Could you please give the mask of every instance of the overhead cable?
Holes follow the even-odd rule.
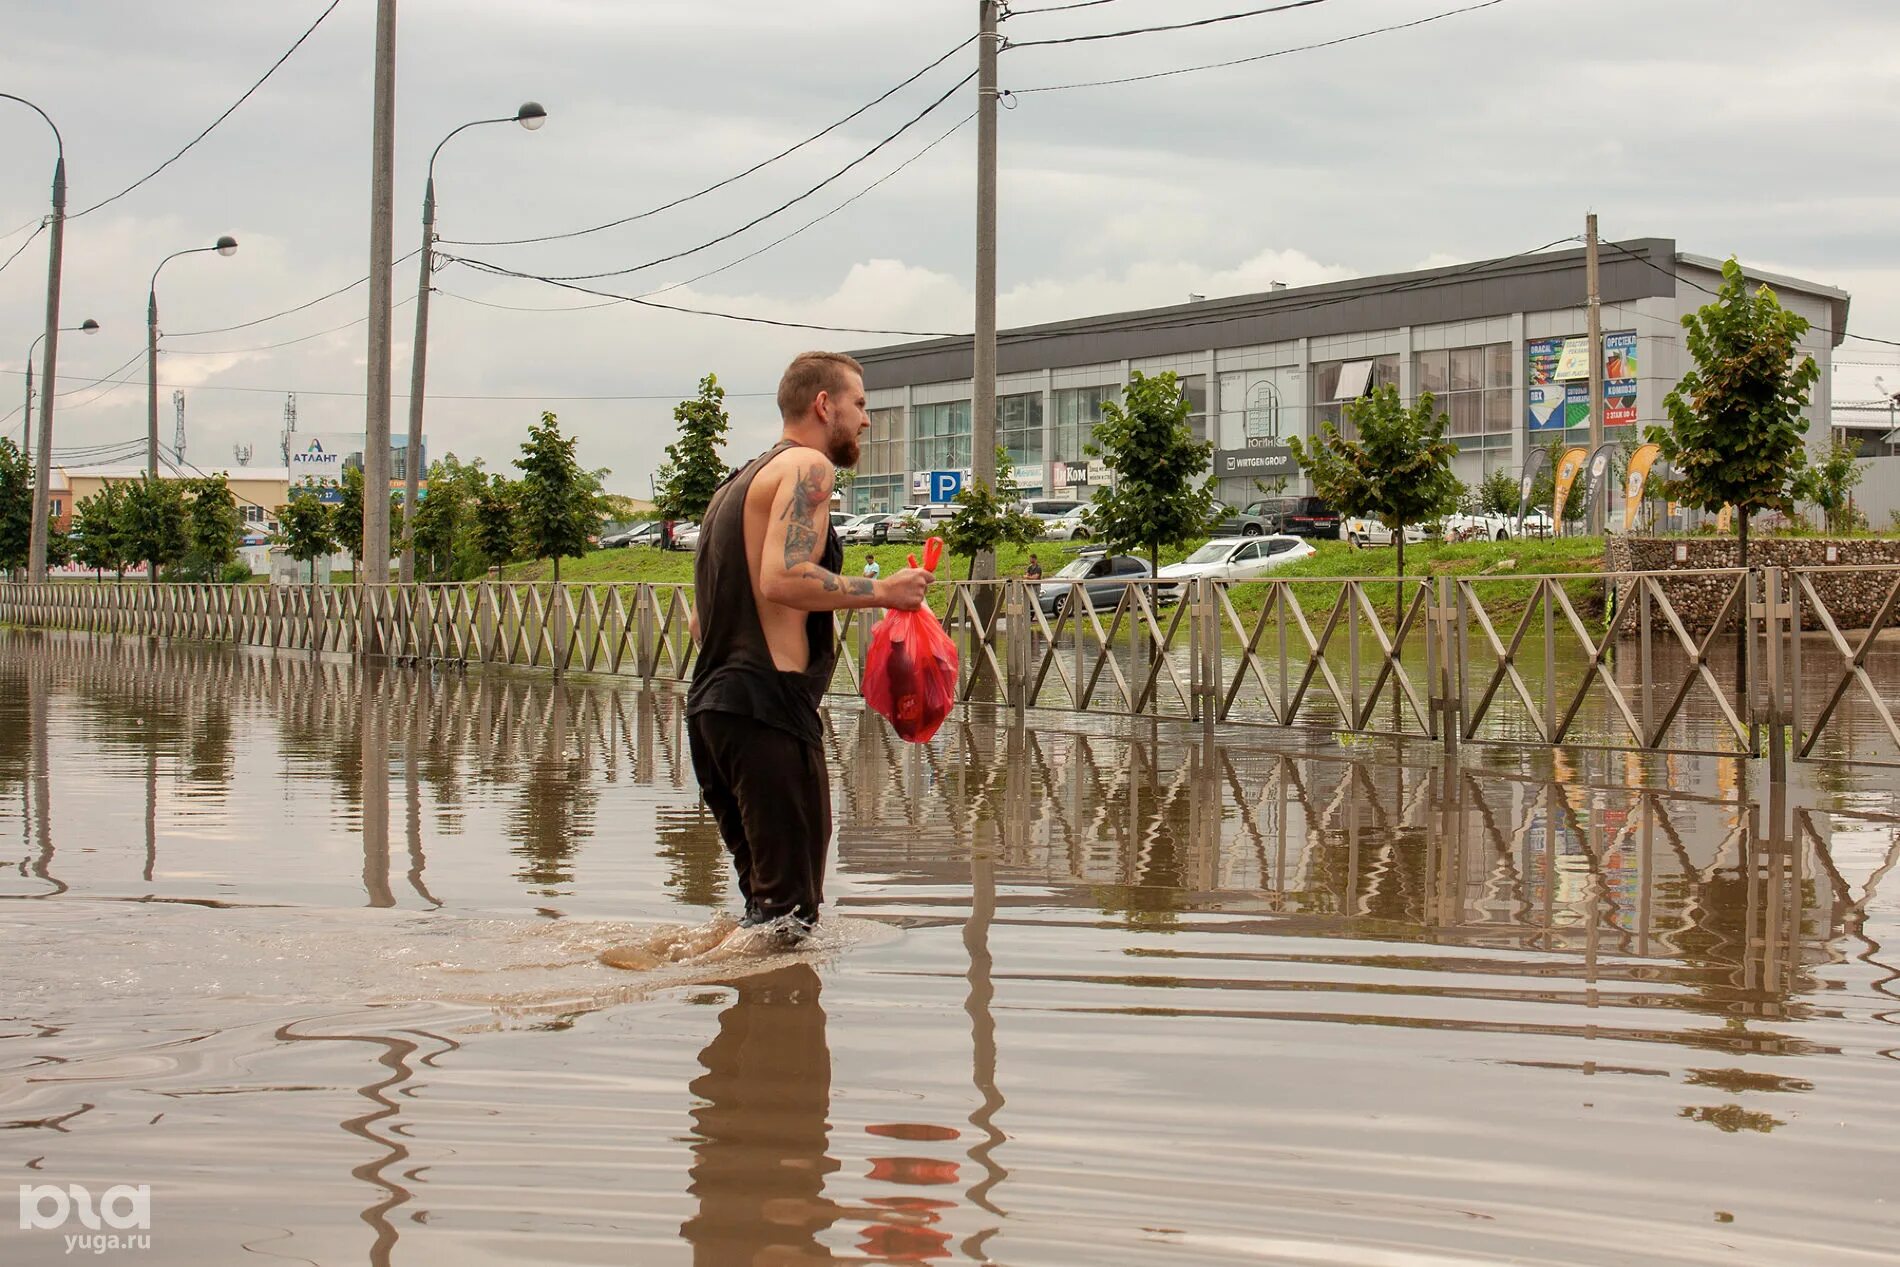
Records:
[[[973,70],[900,127],[830,175],[802,192],[735,228],[697,245],[628,267],[585,274],[553,276],[547,280],[566,282],[588,281],[620,276],[644,270],[698,253],[729,240],[793,207],[842,177],[875,155],[933,112],[976,76],[977,72]]]
[[[223,327],[177,332],[166,332],[166,338],[183,338],[231,332],[249,328],[296,313],[348,292],[369,279],[365,276],[313,299],[265,316]],[[419,254],[422,249],[419,247],[392,261],[392,269]]]
[[[647,210],[589,227],[566,232],[514,239],[480,240],[442,239],[446,244],[468,246],[526,245],[589,235],[650,217],[724,188],[802,149],[862,115],[935,69],[975,40],[978,36],[972,35],[881,95],[801,141],[741,171],[703,188]]]
[[[1005,46],[1013,49],[1092,42],[1205,27],[1228,22],[1311,7],[1328,2],[1328,0],[1288,0],[1277,5],[1184,22],[1107,32],[1025,41],[1010,41]]]
[[[1379,35],[1408,29],[1488,8],[1505,2],[1505,0],[1481,0],[1483,2],[1425,16],[1411,21],[1383,26],[1327,40],[1276,50],[1271,52],[1217,62],[1109,79],[1042,86],[1010,90],[1014,96],[1134,83],[1253,63],[1298,53],[1331,47]]]
[[[278,59],[229,107],[188,143],[154,169],[125,188],[105,199],[73,214],[70,218],[77,218],[98,210],[130,193],[159,174],[206,137],[241,106],[283,65],[338,6],[342,0],[333,0],[316,19]]]

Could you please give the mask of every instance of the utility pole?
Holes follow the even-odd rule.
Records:
[[[391,456],[391,343],[393,240],[393,176],[395,116],[396,0],[377,0],[374,74],[372,183],[370,217],[367,401],[363,463],[364,487],[363,558],[358,561],[360,583],[383,585],[389,581],[389,472]],[[365,626],[361,649],[368,654],[380,654],[382,649],[374,628],[374,604],[363,604]]]
[[[997,186],[997,67],[1000,38],[998,31],[998,0],[978,0],[980,23],[978,91],[978,150],[971,468],[973,477],[993,487],[995,481],[997,348],[996,339],[997,241],[996,218]],[[973,561],[972,579],[994,579],[995,554],[985,549]]]
[[[29,539],[28,580],[40,583],[46,579],[50,504],[50,470],[54,403],[57,392],[56,370],[66,196],[66,180],[62,142],[53,178],[45,336],[44,371],[42,375],[38,443],[34,458],[34,492]]]
[[[1589,389],[1590,451],[1592,466],[1605,438],[1604,415],[1604,363],[1599,276],[1599,248],[1597,215],[1593,212],[1588,214],[1586,222],[1586,268],[1589,358]],[[1607,491],[1592,487],[1589,491],[1589,516],[1587,528],[1591,535],[1604,534],[1607,509]]]

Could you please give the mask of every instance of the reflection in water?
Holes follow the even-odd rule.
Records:
[[[99,1160],[83,1147],[150,1147],[152,1174],[252,1132],[247,1161],[305,1145],[287,1091],[345,1087],[317,1118],[331,1146],[342,1117],[349,1159],[306,1148],[375,1236],[371,1260],[453,1261],[499,1255],[524,1228],[551,1239],[633,1218],[699,1262],[1075,1261],[1099,1237],[1103,1261],[1264,1261],[1338,1235],[1339,1259],[1374,1243],[1430,1261],[1631,1261],[1686,1208],[1707,1225],[1697,1174],[1719,1175],[1740,1236],[1776,1216],[1751,1261],[1825,1261],[1883,1214],[1856,1175],[1891,1172],[1897,971],[1887,962],[1900,834],[1891,799],[1850,778],[1776,795],[1736,763],[1686,757],[1553,761],[1469,750],[1462,766],[1414,748],[1272,750],[1247,732],[1075,721],[1011,731],[959,717],[928,747],[899,743],[880,719],[841,707],[830,714],[842,914],[907,930],[755,976],[736,975],[711,1041],[672,986],[560,987],[477,1019],[459,1057],[413,1097],[428,1037],[381,1023],[336,1023],[327,985],[449,981],[442,998],[491,1000],[600,966],[580,946],[606,922],[696,920],[733,900],[716,828],[692,795],[678,696],[496,674],[456,678],[312,659],[0,634],[0,836],[21,849],[0,875],[7,909],[32,945],[18,960],[21,1025],[0,1033],[0,1118],[75,1176]],[[341,1081],[305,1047],[268,1099],[239,1072],[269,1034],[360,1054]],[[141,1133],[150,1095],[258,1094],[254,1109]],[[506,1226],[489,1223],[497,1166],[526,1194]],[[688,1145],[608,1119],[623,1110],[642,1123],[693,1117]],[[672,1175],[634,1199],[616,1184],[629,1163]],[[1822,1177],[1811,1212],[1771,1180],[1790,1173]],[[1720,1261],[1733,1245],[1695,1242],[1682,1261]]]
[[[698,1210],[679,1230],[694,1249],[694,1262],[719,1267],[734,1264],[833,1261],[816,1237],[840,1218],[840,1207],[823,1196],[826,1178],[839,1167],[828,1155],[831,1063],[818,975],[809,964],[800,963],[731,982],[737,996],[721,1013],[717,1035],[699,1056],[705,1071],[689,1088],[703,1102],[692,1112],[695,1136],[689,1186]]]

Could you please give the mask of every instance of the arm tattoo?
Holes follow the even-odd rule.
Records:
[[[790,501],[781,517],[786,523],[784,566],[789,571],[806,562],[810,562],[817,554],[821,539],[817,526],[822,509],[828,503],[832,482],[818,463],[809,463],[799,470]]]

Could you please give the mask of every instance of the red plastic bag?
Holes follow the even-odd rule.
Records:
[[[891,611],[875,626],[866,659],[863,683],[864,697],[873,710],[889,719],[901,738],[918,744],[930,741],[954,704],[958,678],[957,648],[934,613],[926,606],[913,611]],[[934,572],[943,548],[942,539],[933,537],[926,543],[924,568]],[[917,557],[911,555],[910,566],[918,567]]]

